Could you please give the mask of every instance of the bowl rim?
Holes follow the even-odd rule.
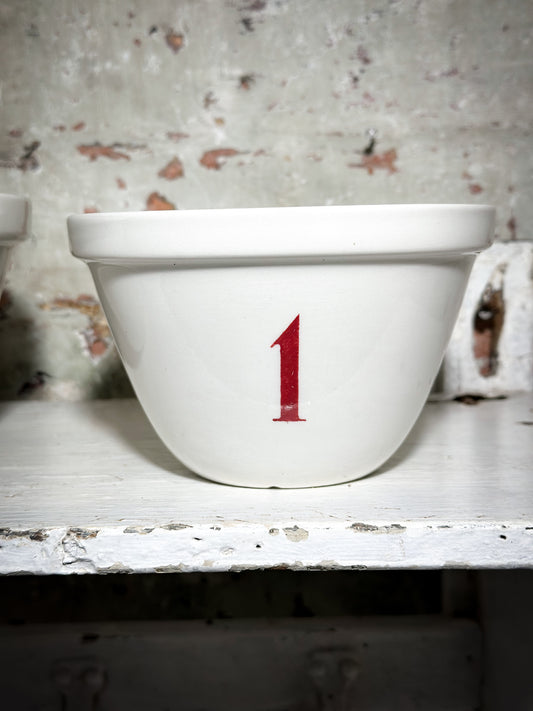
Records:
[[[0,193],[0,245],[5,246],[9,246],[26,239],[30,233],[31,211],[31,205],[30,201],[27,197],[5,193]]]
[[[144,262],[270,259],[377,257],[405,255],[444,255],[477,253],[491,245],[494,230],[495,208],[489,205],[467,204],[427,204],[352,205],[285,207],[223,208],[159,211],[92,213],[69,216],[67,221],[70,248],[73,255],[85,261],[120,262]]]

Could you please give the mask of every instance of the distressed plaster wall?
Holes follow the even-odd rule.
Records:
[[[478,263],[439,383],[448,395],[472,391],[488,394],[533,388],[532,264],[533,186],[531,125],[533,112],[533,4],[528,0],[163,0],[153,3],[130,0],[83,2],[76,0],[8,0],[0,4],[0,191],[29,194],[34,204],[34,237],[16,250],[0,307],[0,398],[84,398],[130,394],[86,267],[69,256],[64,218],[71,212],[243,206],[418,202],[491,203],[497,205],[497,245]]]

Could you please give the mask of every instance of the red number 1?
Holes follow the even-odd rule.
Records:
[[[299,314],[272,345],[280,347],[280,398],[281,410],[280,417],[273,420],[286,422],[305,421],[305,419],[300,418],[298,413],[299,401]]]

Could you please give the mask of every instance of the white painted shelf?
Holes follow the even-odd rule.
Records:
[[[405,568],[459,567],[486,568],[533,567],[533,396],[522,395],[498,401],[480,401],[475,407],[453,402],[428,404],[411,435],[398,452],[378,473],[348,484],[303,490],[261,490],[231,487],[209,482],[188,472],[160,443],[135,399],[79,403],[49,402],[0,403],[0,573],[86,573],[172,571],[221,571],[276,567],[296,569]]]

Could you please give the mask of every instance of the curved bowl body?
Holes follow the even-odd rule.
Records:
[[[475,254],[489,244],[494,214],[491,207],[463,206],[379,206],[371,207],[292,208],[90,215],[68,218],[72,253],[88,262],[120,354],[141,403],[162,440],[176,456],[197,473],[224,483],[261,487],[303,487],[337,483],[364,476],[382,465],[402,443],[422,408],[438,370],[459,309]]]
[[[4,279],[7,268],[11,250],[16,243],[24,239],[29,235],[30,227],[30,202],[25,198],[7,194],[0,194],[0,292],[3,286]]]

